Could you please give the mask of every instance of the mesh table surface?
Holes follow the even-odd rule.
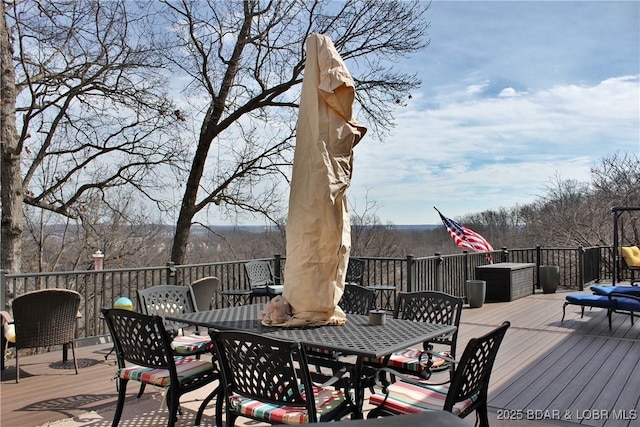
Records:
[[[347,323],[342,326],[327,326],[300,328],[267,327],[261,324],[259,314],[263,306],[262,303],[208,311],[203,311],[167,317],[167,319],[220,330],[242,330],[295,341],[310,347],[318,347],[364,357],[376,358],[385,356],[391,353],[455,331],[454,326],[432,324],[391,318],[387,317],[385,325],[370,326],[366,315],[347,314]]]

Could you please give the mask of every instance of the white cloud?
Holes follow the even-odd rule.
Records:
[[[504,89],[500,92],[499,97],[507,97],[518,96],[518,92],[513,88],[511,87],[509,87]]]
[[[640,153],[640,109],[638,102],[640,95],[638,75],[606,79],[596,85],[558,85],[545,90],[523,92],[515,96],[483,97],[479,89],[475,97],[462,100],[448,93],[442,96],[439,109],[407,110],[398,117],[398,125],[386,142],[364,141],[355,149],[354,178],[349,197],[362,198],[365,189],[369,191],[368,198],[384,205],[378,213],[382,220],[397,223],[437,223],[438,219],[432,205],[448,207],[447,215],[452,216],[532,202],[554,175],[558,174],[565,179],[588,180],[589,168],[603,157],[618,150]],[[465,88],[465,93],[470,94],[469,87],[482,87],[485,82]]]

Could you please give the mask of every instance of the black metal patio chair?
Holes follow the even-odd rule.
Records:
[[[159,315],[163,320],[166,328],[172,336],[171,346],[175,356],[194,356],[198,359],[201,355],[211,353],[213,349],[213,343],[207,333],[201,333],[196,326],[193,332],[188,329],[192,327],[188,324],[165,320],[165,316],[178,314],[191,313],[197,311],[194,293],[190,286],[168,285],[159,285],[137,290],[137,296],[139,312],[148,315]],[[141,396],[145,389],[145,383],[142,383],[137,397]]]
[[[365,265],[365,261],[361,259],[351,257],[348,262],[346,275],[345,280],[346,283],[351,283],[356,284],[361,286],[363,285]]]
[[[249,302],[253,302],[254,299],[264,297],[270,298],[279,295],[283,294],[283,285],[280,284],[280,278],[272,272],[270,264],[268,261],[250,261],[243,264],[251,291],[249,298]]]
[[[148,315],[158,315],[164,319],[168,316],[196,312],[197,308],[193,291],[190,286],[170,285],[158,285],[143,289],[137,290],[137,295],[139,312]],[[165,320],[165,328],[171,331],[174,336],[172,347],[177,355],[190,355],[207,353],[211,352],[213,345],[207,333],[201,333],[196,326],[193,334],[184,332],[190,328],[188,324]]]
[[[344,292],[338,304],[343,311],[348,314],[359,314],[364,315],[368,314],[374,303],[375,293],[371,290],[356,284],[351,283],[347,283],[344,288]],[[344,365],[336,363],[340,356],[340,353],[318,348],[306,348],[307,354],[313,361],[316,368],[316,374],[320,374],[322,365],[334,369],[342,367]]]
[[[422,348],[410,348],[394,353],[386,358],[368,361],[379,366],[387,366],[406,375],[414,375],[419,376],[423,379],[429,379],[433,372],[450,371],[450,380],[453,376],[453,371],[456,354],[457,339],[464,299],[446,293],[433,291],[420,291],[398,293],[394,314],[394,318],[424,322],[456,326],[456,332],[450,335],[441,337],[424,343]]]
[[[222,376],[226,414],[226,426],[233,427],[238,417],[245,417],[273,424],[298,424],[339,420],[355,410],[350,394],[331,386],[332,382],[319,385],[312,382],[305,351],[300,343],[278,339],[241,331],[209,331],[214,341]],[[216,425],[222,425],[222,413],[216,415]]]
[[[364,315],[368,314],[374,303],[375,293],[371,290],[359,285],[351,283],[347,283],[345,286],[343,295],[338,304],[345,313],[356,314],[360,314]]]
[[[442,410],[450,412],[462,418],[476,411],[480,427],[488,427],[487,401],[488,387],[493,366],[501,343],[511,323],[505,321],[501,326],[480,337],[471,339],[467,345],[455,370],[453,378],[449,384],[436,386],[424,383],[414,376],[406,376],[390,368],[380,368],[381,372],[389,373],[398,380],[393,383],[386,382],[382,383],[382,393],[375,393],[370,396],[369,403],[375,406],[369,413],[367,418],[375,418],[380,416],[399,415],[434,410]],[[377,378],[386,378],[378,374]]]
[[[170,427],[175,425],[180,405],[180,397],[186,393],[193,391],[219,379],[219,373],[211,360],[197,359],[191,356],[183,357],[175,357],[171,344],[170,333],[166,330],[162,317],[155,315],[147,315],[127,310],[117,309],[101,309],[115,345],[117,362],[117,379],[118,399],[116,409],[112,423],[113,427],[118,425],[123,412],[126,396],[127,383],[131,380],[167,389],[166,400],[169,413],[167,424]],[[221,391],[219,385],[204,399],[196,415],[195,425],[199,425],[204,410],[213,397]]]

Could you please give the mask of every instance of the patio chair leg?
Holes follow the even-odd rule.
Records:
[[[144,392],[146,384],[147,383],[141,383],[140,388],[136,396],[136,398],[140,398]]]
[[[205,409],[208,404],[212,399],[215,396],[217,400],[222,400],[225,396],[221,396],[222,392],[222,387],[220,384],[217,388],[204,399],[198,410],[194,424],[195,426],[199,426],[201,421],[202,416]],[[222,425],[220,424],[216,421],[216,425]],[[217,408],[217,403],[216,406]]]
[[[125,401],[127,384],[129,380],[119,379],[117,383],[118,385],[118,397],[116,410],[114,416],[112,423],[112,427],[117,427],[119,423],[122,414]]]
[[[19,367],[19,352],[17,348],[16,347],[15,356],[16,375],[16,383],[20,382],[19,381],[20,368]]]
[[[71,343],[72,357],[73,357],[75,372],[77,376],[78,373],[78,364],[75,351],[75,347],[74,343]]]
[[[169,427],[175,426],[177,419],[178,414],[180,410],[179,401],[179,397],[178,393],[172,391],[168,388],[166,396],[167,405],[169,410],[169,415],[167,425]]]
[[[476,413],[478,418],[479,424],[480,427],[489,427],[489,422],[486,403],[482,405],[476,409]]]

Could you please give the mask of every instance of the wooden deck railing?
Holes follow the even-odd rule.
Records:
[[[582,290],[585,284],[611,279],[611,248],[605,247],[581,248],[549,248],[537,247],[526,249],[503,249],[489,253],[469,253],[415,257],[410,255],[404,258],[359,257],[365,261],[364,285],[393,285],[399,291],[438,290],[460,296],[465,296],[464,285],[466,280],[475,278],[475,267],[493,262],[528,262],[537,265],[556,265],[560,267],[562,287]],[[187,265],[177,265],[170,263],[164,266],[126,269],[10,274],[0,271],[0,285],[6,292],[0,292],[0,306],[7,310],[12,299],[16,296],[29,291],[48,288],[62,288],[75,290],[83,296],[81,311],[82,317],[79,321],[79,338],[99,337],[107,334],[106,326],[100,317],[100,307],[109,307],[119,296],[127,296],[137,305],[136,290],[160,284],[187,284],[199,278],[213,276],[220,278],[221,289],[246,289],[249,285],[245,275],[243,265],[247,260]],[[286,258],[277,255],[268,259],[272,264],[273,271],[283,273]],[[218,296],[218,307],[226,306],[229,302]],[[533,280],[537,283],[537,267]]]

